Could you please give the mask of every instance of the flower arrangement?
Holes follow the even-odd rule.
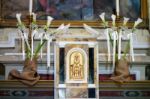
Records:
[[[43,31],[39,33],[38,30],[38,26],[36,22],[36,14],[32,13],[33,14],[33,18],[30,26],[31,28],[32,29],[28,31],[23,22],[21,22],[21,14],[16,14],[16,17],[18,21],[18,24],[17,24],[19,32],[21,36],[22,40],[22,47],[23,59],[25,59],[25,57],[32,60],[34,58],[38,58],[40,52],[41,59],[42,57],[42,49],[43,45],[47,42],[47,66],[50,67],[50,43],[51,43],[53,38],[55,38],[55,36],[61,33],[63,33],[67,31],[70,25],[71,24],[66,25],[66,26],[63,24],[60,25],[56,30],[52,31],[49,30],[49,27],[53,19],[51,16],[48,16],[47,19],[47,24],[43,26]],[[40,40],[40,41],[36,47],[35,49],[34,46],[34,38],[36,34]],[[29,33],[27,33],[31,31],[32,32],[31,35],[31,43],[29,43]],[[25,45],[26,47],[26,53],[25,50]]]
[[[126,80],[129,80],[129,70],[128,65],[129,65],[126,59],[127,55],[127,54],[130,50],[130,53],[132,61],[136,60],[134,58],[133,41],[133,35],[136,30],[137,26],[142,22],[142,19],[138,18],[135,22],[133,27],[132,28],[130,32],[127,27],[127,23],[129,20],[129,18],[124,17],[123,23],[122,26],[118,26],[117,28],[116,23],[116,16],[114,15],[111,16],[112,20],[112,27],[110,26],[108,26],[108,22],[105,19],[105,13],[102,13],[102,14],[98,16],[101,18],[103,25],[106,29],[105,30],[105,34],[107,38],[108,57],[108,61],[112,60],[111,59],[111,50],[110,45],[112,46],[113,54],[113,60],[112,58],[113,63],[113,67],[112,67],[114,71],[114,74],[112,78],[111,76],[111,79],[117,81],[122,82]],[[123,58],[121,55],[122,52],[121,47],[122,39],[127,39],[127,43],[125,47],[125,51],[123,51]]]
[[[16,79],[20,81],[26,85],[31,86],[32,86],[37,83],[37,82],[40,78],[40,77],[37,72],[37,60],[39,56],[39,52],[42,59],[42,49],[43,45],[47,42],[47,67],[50,67],[50,43],[51,43],[53,38],[59,34],[62,33],[67,32],[65,31],[69,28],[70,24],[66,25],[62,24],[55,30],[53,31],[49,31],[49,27],[53,18],[49,16],[47,18],[47,23],[48,24],[44,25],[43,30],[42,32],[38,32],[38,27],[36,23],[36,14],[33,13],[33,18],[30,24],[29,29],[29,30],[26,28],[23,22],[21,22],[21,14],[16,14],[17,20],[18,20],[18,24],[17,24],[19,32],[21,36],[22,42],[22,53],[24,62],[24,66],[22,72],[17,71],[19,70],[13,69],[11,70],[7,78],[11,80]],[[40,38],[40,41],[34,50],[34,36],[36,35]]]

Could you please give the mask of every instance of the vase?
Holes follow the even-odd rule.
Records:
[[[113,75],[112,76],[110,79],[114,81],[122,83],[127,81],[131,80],[130,75],[129,66],[129,62],[126,60],[128,59],[122,58],[120,59],[117,61],[116,61]]]
[[[12,69],[9,74],[8,77],[9,80],[18,80],[22,82],[24,84],[30,86],[32,86],[36,84],[40,78],[40,77],[37,72],[37,58],[33,58],[32,60],[30,59],[25,59],[24,64],[24,66],[22,72],[20,72],[16,69]]]

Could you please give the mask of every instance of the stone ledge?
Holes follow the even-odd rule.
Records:
[[[0,58],[0,63],[9,64],[22,64],[23,62],[21,54],[20,56],[16,55],[1,55]],[[150,56],[137,55],[139,56],[135,56],[135,61],[133,62],[129,62],[132,64],[150,64]],[[99,63],[104,63],[102,64],[109,63],[110,65],[111,61],[107,62],[107,57],[103,55],[99,55]],[[46,57],[42,57],[44,58],[42,60],[38,59],[40,60],[37,62],[42,63],[46,64]],[[51,60],[51,64],[55,64],[52,62],[54,62],[53,55],[50,57],[52,57]]]

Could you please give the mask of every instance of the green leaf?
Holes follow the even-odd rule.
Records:
[[[39,52],[46,41],[47,40],[43,40],[43,42],[41,43],[39,42],[37,47],[35,51],[34,58],[37,58]]]
[[[123,57],[125,59],[127,53],[128,53],[130,46],[130,41],[129,39],[125,48],[125,51]]]

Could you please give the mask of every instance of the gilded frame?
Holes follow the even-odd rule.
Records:
[[[64,20],[58,21],[60,20],[55,20],[53,21],[51,26],[54,27],[56,27],[62,23],[66,24],[69,23],[70,23],[72,27],[82,27],[83,23],[87,23],[86,24],[91,26],[94,27],[102,27],[101,22],[102,24],[101,20],[98,20],[94,21],[96,20],[90,21],[76,21]],[[143,23],[138,27],[143,28],[148,28],[148,0],[141,0],[141,13],[140,17],[144,20]],[[7,27],[5,26],[11,27],[15,27],[16,25],[16,20],[14,19],[7,19],[3,18],[2,4],[2,0],[0,0],[0,27]],[[46,21],[44,20],[38,20],[38,24],[41,25],[45,24]],[[133,26],[133,22],[130,21],[128,24],[129,27],[132,27]],[[121,25],[122,23],[118,18],[117,23],[117,25]],[[28,23],[28,20],[26,19],[24,20],[23,21],[23,22]],[[109,21],[109,25],[111,22],[112,21]]]

